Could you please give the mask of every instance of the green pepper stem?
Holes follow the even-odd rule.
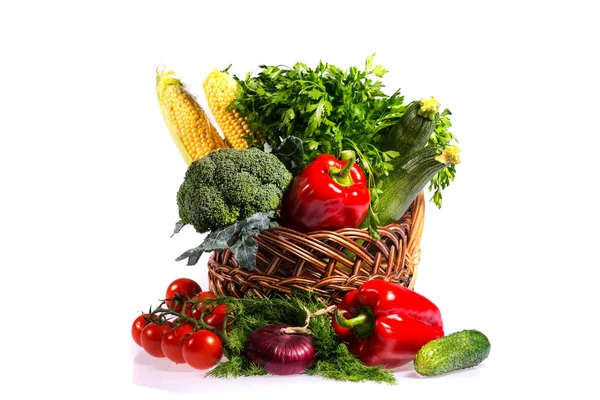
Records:
[[[330,168],[330,176],[334,181],[342,186],[347,187],[352,186],[354,182],[350,174],[350,172],[356,160],[356,153],[352,150],[345,150],[341,152],[340,161],[347,161],[345,165],[341,170],[337,168],[333,167]]]
[[[368,318],[367,314],[361,314],[347,320],[343,315],[343,311],[337,309],[336,314],[336,321],[341,327],[346,328],[353,328],[357,326],[366,322]]]
[[[335,317],[337,324],[344,328],[351,328],[357,338],[365,338],[371,336],[374,328],[375,317],[372,308],[364,306],[358,309],[356,316],[348,319],[345,318],[342,311],[338,309],[335,314]]]

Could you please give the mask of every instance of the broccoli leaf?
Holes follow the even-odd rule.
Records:
[[[237,229],[236,224],[232,224],[232,225],[210,232],[206,237],[202,245],[209,251],[214,250],[223,250],[228,247],[228,243],[237,233]]]
[[[243,234],[255,229],[262,230],[267,229],[270,224],[270,219],[275,218],[275,214],[274,210],[269,212],[265,212],[259,213],[254,214],[247,218],[243,220],[238,222],[239,226],[239,231]]]
[[[202,244],[186,251],[176,258],[176,261],[180,261],[186,259],[188,259],[187,265],[195,265],[198,261],[204,252]]]
[[[219,250],[224,250],[228,248],[228,243],[237,232],[237,228],[236,223],[220,229],[210,232],[199,246],[188,250],[175,259],[179,261],[186,259],[188,259],[187,265],[195,265],[198,261],[204,252]]]
[[[176,234],[178,234],[181,230],[186,224],[186,223],[180,220],[175,225],[174,231],[171,237]]]
[[[239,265],[251,271],[254,267],[256,262],[256,256],[258,249],[258,243],[254,240],[254,236],[258,235],[261,231],[276,226],[275,211],[257,213],[227,226],[210,232],[199,246],[188,250],[175,259],[178,261],[188,259],[187,265],[195,265],[198,261],[204,252],[224,250],[230,249]]]
[[[265,142],[264,145],[265,152],[272,152],[286,167],[290,171],[296,173],[303,166],[304,158],[304,150],[302,140],[294,136],[287,136],[275,150]]]
[[[248,236],[240,235],[238,240],[235,241],[230,247],[236,261],[242,266],[250,271],[254,269],[256,262],[256,256],[258,249],[258,243],[254,240],[252,236]]]

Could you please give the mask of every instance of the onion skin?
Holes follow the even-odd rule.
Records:
[[[291,326],[286,324],[277,324],[258,328],[249,334],[246,341],[244,352],[248,360],[253,363],[263,367],[266,372],[275,375],[284,375],[301,374],[316,364],[316,351],[313,337],[305,334],[287,334],[281,333],[281,329]]]

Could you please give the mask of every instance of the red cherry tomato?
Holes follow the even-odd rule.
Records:
[[[224,319],[229,313],[229,307],[225,304],[221,304],[214,306],[210,306],[202,304],[202,300],[207,299],[216,299],[217,297],[215,294],[209,291],[203,291],[195,296],[194,299],[197,303],[193,305],[186,306],[183,312],[188,316],[198,320],[201,316],[205,309],[209,309],[204,315],[204,322],[218,330],[222,330],[224,325]],[[212,308],[212,311],[208,308]]]
[[[182,352],[183,341],[189,333],[190,336],[194,331],[194,326],[190,324],[183,324],[183,325],[164,331],[161,340],[161,348],[166,358],[178,364],[185,363]]]
[[[167,330],[173,327],[173,323],[169,321],[165,324],[157,324],[153,322],[146,325],[143,329],[141,335],[141,344],[145,351],[152,356],[160,358],[166,357],[161,348],[161,341],[163,333]]]
[[[133,340],[134,340],[137,345],[142,346],[141,341],[141,335],[142,331],[147,324],[147,318],[150,314],[142,314],[135,319],[132,325],[131,331]]]
[[[217,299],[216,295],[209,291],[203,291],[195,295],[193,299],[198,303],[194,304],[187,304],[183,312],[184,314],[197,320],[199,318],[202,311],[205,307],[201,300],[210,299]]]
[[[190,279],[186,278],[180,278],[175,280],[168,286],[165,297],[167,307],[170,307],[177,312],[180,312],[183,307],[180,301],[170,301],[177,295],[182,297],[184,301],[192,298],[198,293],[202,292],[200,285],[196,282]]]
[[[204,316],[204,322],[218,330],[223,330],[225,318],[229,313],[229,307],[225,304],[221,304],[216,306],[212,312]],[[229,329],[231,320],[230,319],[228,323],[228,327]],[[196,320],[201,316],[197,315]]]
[[[186,339],[184,339],[182,351],[183,356],[188,365],[196,369],[208,369],[216,365],[216,363],[223,357],[222,343],[220,338],[215,333],[208,330],[199,330]]]
[[[215,294],[209,291],[203,291],[199,293],[194,297],[198,300],[211,299],[216,299],[217,297]]]

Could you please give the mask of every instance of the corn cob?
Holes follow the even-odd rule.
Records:
[[[237,83],[227,72],[215,69],[208,75],[203,84],[204,89],[209,107],[219,126],[228,144],[235,149],[243,149],[247,148],[247,142],[245,138],[251,136],[251,131],[248,124],[247,117],[242,116],[235,109],[227,110],[227,108],[235,98],[237,87]]]
[[[192,95],[186,89],[180,80],[172,76],[173,72],[158,71],[156,80],[158,101],[165,121],[172,137],[187,165],[214,150],[224,147],[228,147],[208,118],[205,112]]]

